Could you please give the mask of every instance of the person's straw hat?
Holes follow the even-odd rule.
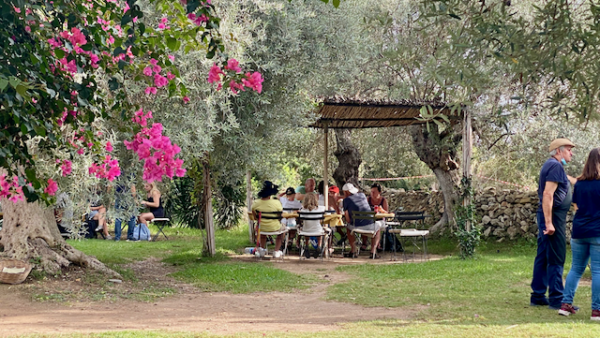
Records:
[[[550,143],[549,150],[550,152],[562,146],[566,146],[575,147],[575,144],[574,144],[569,140],[565,138],[559,138],[554,140]]]
[[[351,183],[345,183],[342,189],[344,191],[348,191],[352,194],[356,194],[358,191],[358,189]]]

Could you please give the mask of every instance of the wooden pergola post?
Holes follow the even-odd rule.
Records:
[[[323,131],[324,129],[324,170],[323,174],[324,190],[323,194],[325,210],[328,210],[328,155],[328,121],[325,121]]]
[[[469,185],[467,188],[470,189],[471,175],[471,167],[472,145],[472,120],[470,111],[466,107],[464,110],[463,129],[462,128],[463,147],[463,163],[462,167],[463,171],[463,177]],[[462,202],[464,207],[470,205],[471,201],[470,195],[466,195]],[[471,230],[471,223],[468,219],[466,225],[466,230],[469,231]]]
[[[252,179],[250,170],[249,169],[246,173],[246,200],[248,211],[248,212],[252,212],[252,209],[251,209],[253,201],[252,194],[252,184],[251,179]],[[251,243],[255,243],[254,233],[253,228],[254,223],[249,216],[248,220],[249,238],[251,242]]]

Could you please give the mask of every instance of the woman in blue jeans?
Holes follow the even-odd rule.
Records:
[[[573,221],[573,227],[571,239],[572,259],[572,265],[567,277],[563,295],[562,305],[559,314],[566,316],[576,313],[577,308],[572,305],[574,296],[580,279],[585,270],[587,263],[591,260],[592,286],[592,311],[591,320],[600,321],[600,193],[600,148],[595,148],[590,153],[584,167],[582,175],[578,177],[574,188],[573,199],[576,211]]]

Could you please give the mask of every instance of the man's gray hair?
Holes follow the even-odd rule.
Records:
[[[561,146],[551,151],[550,152],[550,157],[556,156],[555,155],[559,152],[557,151],[561,151],[565,149],[565,146]]]

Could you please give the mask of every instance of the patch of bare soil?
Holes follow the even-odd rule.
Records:
[[[311,273],[323,279],[324,283],[317,283],[312,289],[298,293],[282,293],[278,292],[247,294],[213,293],[203,292],[194,287],[176,280],[166,275],[176,271],[175,267],[164,264],[153,258],[126,266],[134,271],[137,281],[126,281],[122,283],[113,283],[98,281],[86,281],[86,274],[76,269],[66,272],[65,277],[49,278],[44,281],[29,281],[25,284],[16,286],[0,285],[0,337],[36,333],[81,333],[128,330],[165,330],[227,334],[242,332],[263,332],[316,331],[337,329],[338,324],[357,321],[385,319],[409,319],[415,315],[415,309],[389,308],[366,308],[356,305],[323,300],[327,286],[347,280],[351,277],[334,270],[340,263],[334,260],[322,262],[316,260],[300,261],[296,258],[292,257],[283,262],[274,262],[276,267],[296,273]],[[150,303],[131,296],[146,291]],[[60,302],[32,300],[32,293],[37,299],[60,300]],[[357,264],[359,260],[347,260],[341,264]],[[249,260],[253,258],[238,256],[233,259]],[[169,297],[157,298],[170,293],[175,294]],[[67,295],[62,298],[54,296],[58,294]]]

